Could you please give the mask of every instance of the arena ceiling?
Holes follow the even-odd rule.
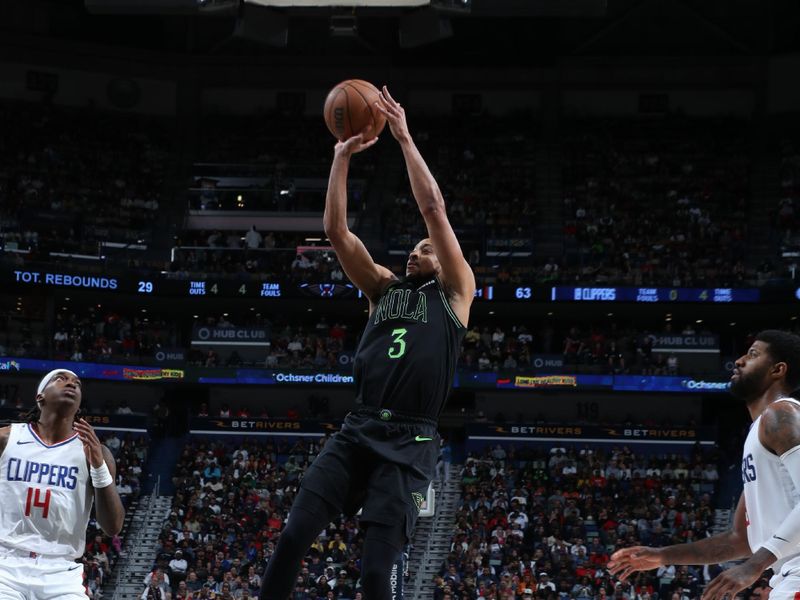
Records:
[[[263,8],[248,1],[245,12],[247,28],[242,26],[240,9],[214,11],[186,10],[174,15],[179,0],[164,3],[164,11],[157,10],[159,0],[127,2],[132,6],[148,4],[149,11],[166,14],[137,14],[142,10],[125,10],[125,2],[112,1],[116,14],[97,14],[106,0],[31,0],[0,5],[0,29],[7,40],[65,39],[180,54],[280,58],[347,56],[351,59],[388,58],[400,64],[473,64],[547,65],[564,56],[767,56],[800,50],[800,4],[792,0],[473,0],[465,11],[461,0],[435,0],[463,10],[440,10],[436,19],[409,17],[420,8],[305,7]],[[405,26],[407,35],[422,35],[430,44],[401,44],[400,32]],[[232,0],[201,0],[225,3]],[[265,26],[272,35],[262,35]]]

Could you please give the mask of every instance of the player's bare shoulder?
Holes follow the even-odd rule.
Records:
[[[0,456],[4,452],[10,435],[11,429],[11,425],[3,427],[0,427]]]
[[[800,406],[795,402],[777,401],[770,404],[762,413],[759,428],[759,439],[764,446],[776,454],[780,455],[800,444]]]

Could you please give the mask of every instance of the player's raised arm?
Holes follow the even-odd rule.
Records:
[[[95,498],[97,522],[106,534],[112,536],[117,534],[121,531],[125,515],[125,511],[116,488],[115,480],[116,474],[116,463],[109,449],[101,444],[93,428],[83,419],[76,421],[74,426],[83,445],[85,454],[91,469],[91,475]]]
[[[378,107],[387,119],[393,136],[398,140],[402,149],[413,193],[424,220],[437,257],[441,267],[440,279],[452,296],[453,307],[462,324],[466,325],[476,286],[473,272],[464,257],[459,243],[447,217],[444,200],[438,185],[410,135],[404,110],[391,96],[388,90],[384,85]]]
[[[377,138],[364,143],[361,134],[336,144],[329,179],[323,221],[324,229],[348,278],[366,295],[370,302],[370,313],[381,293],[388,283],[396,278],[387,268],[376,264],[360,239],[350,231],[347,222],[347,179],[350,157],[354,154],[362,151],[374,144]]]

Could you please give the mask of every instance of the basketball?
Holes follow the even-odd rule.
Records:
[[[368,82],[356,79],[349,79],[338,84],[328,93],[324,107],[324,116],[327,127],[338,140],[343,141],[359,133],[363,134],[364,142],[372,139],[381,133],[387,120],[375,105],[379,100],[380,92],[375,86]]]

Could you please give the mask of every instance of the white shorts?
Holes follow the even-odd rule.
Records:
[[[84,584],[83,565],[66,559],[40,556],[34,558],[21,556],[20,553],[4,553],[0,554],[0,600],[86,600],[88,596]]]
[[[780,569],[786,573],[785,576],[779,573],[774,575],[769,582],[771,589],[767,600],[800,600],[800,569],[795,568],[793,569]]]

